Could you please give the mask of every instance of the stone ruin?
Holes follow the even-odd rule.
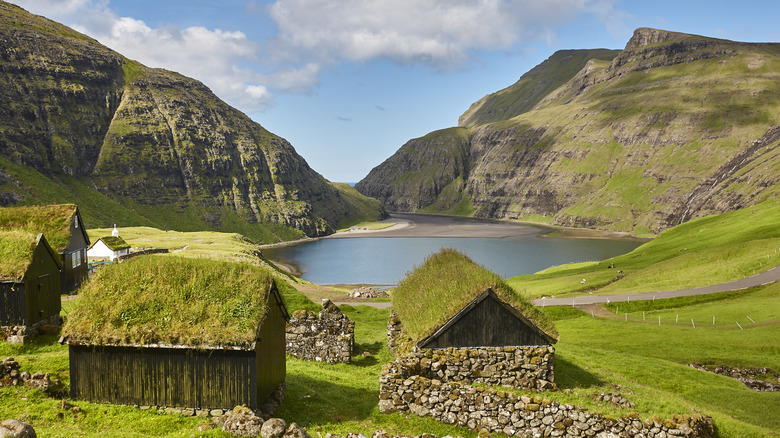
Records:
[[[319,315],[303,310],[293,312],[291,319],[286,326],[286,351],[294,357],[306,360],[334,363],[349,363],[354,349],[354,322],[349,320],[340,310],[337,306],[327,299],[322,300],[322,310]]]

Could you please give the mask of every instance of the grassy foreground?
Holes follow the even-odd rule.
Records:
[[[758,437],[777,436],[780,429],[780,393],[759,393],[732,379],[687,367],[686,363],[724,364],[736,367],[765,366],[780,371],[780,317],[764,309],[776,309],[780,295],[780,283],[742,292],[730,300],[716,295],[711,301],[699,296],[696,303],[663,299],[644,304],[646,312],[693,314],[716,314],[735,319],[737,314],[768,315],[756,323],[732,327],[664,322],[646,321],[633,317],[595,317],[571,308],[548,307],[544,309],[556,322],[562,340],[557,344],[556,378],[560,391],[544,394],[549,398],[582,406],[615,418],[634,410],[643,418],[657,415],[664,417],[695,412],[712,415],[720,437]],[[432,420],[404,414],[379,414],[377,405],[381,364],[392,359],[385,343],[385,325],[388,311],[361,306],[343,306],[343,311],[356,322],[356,351],[352,364],[327,364],[303,361],[288,357],[286,401],[277,415],[301,425],[311,434],[358,432],[369,433],[380,428],[394,433],[475,436],[471,431],[450,427]],[[228,436],[218,431],[199,431],[198,426],[209,421],[139,410],[132,407],[96,404],[79,401],[72,402],[81,412],[60,409],[60,400],[28,388],[0,388],[0,418],[26,418],[42,436],[171,436]],[[0,344],[0,357],[13,356],[22,364],[23,370],[51,372],[68,384],[68,357],[66,348],[57,344],[53,334],[24,346]],[[621,408],[595,401],[593,396],[602,393],[619,392],[636,405],[632,408]]]

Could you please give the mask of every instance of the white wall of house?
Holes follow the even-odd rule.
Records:
[[[124,255],[129,254],[129,248],[127,248],[116,251],[111,250],[102,240],[98,240],[88,251],[87,255],[88,255],[89,260],[108,260],[113,261],[117,257]]]

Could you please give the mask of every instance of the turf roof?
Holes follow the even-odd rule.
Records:
[[[101,267],[81,288],[75,306],[67,315],[63,335],[66,342],[102,344],[139,345],[156,344],[196,346],[202,347],[227,346],[250,348],[256,339],[258,329],[266,314],[268,297],[273,279],[265,268],[249,264],[174,257],[143,256],[121,263]]]
[[[37,238],[36,234],[18,230],[0,230],[0,279],[18,281],[23,278],[26,271],[31,262],[37,242]]]
[[[7,231],[16,230],[35,235],[43,233],[50,246],[59,254],[66,249],[70,239],[70,227],[78,206],[72,204],[63,204],[59,205],[14,207],[0,208],[0,231]]]
[[[488,288],[492,289],[500,299],[512,306],[552,338],[558,340],[558,334],[551,320],[527,301],[521,297],[497,275],[475,263],[466,256],[452,249],[442,249],[441,251],[428,257],[423,264],[407,275],[391,296],[395,311],[402,323],[405,334],[417,342],[427,337]]]
[[[105,236],[98,239],[104,243],[107,247],[113,251],[118,251],[118,250],[130,248],[130,245],[125,242],[121,237],[115,236]]]

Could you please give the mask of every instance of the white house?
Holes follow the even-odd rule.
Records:
[[[112,261],[118,257],[129,254],[130,252],[130,245],[125,242],[122,238],[117,235],[103,237],[94,242],[87,252],[88,257],[90,261],[95,260],[108,260]]]

